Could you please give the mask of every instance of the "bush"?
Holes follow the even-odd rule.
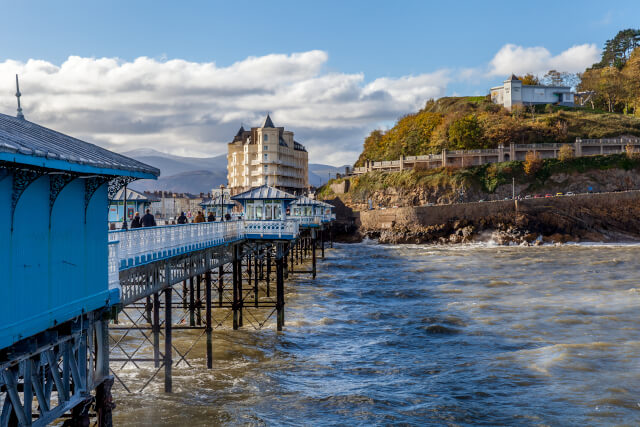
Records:
[[[526,155],[524,165],[524,170],[526,175],[532,176],[536,174],[541,168],[543,164],[542,160],[538,154],[530,151]]]
[[[475,115],[471,114],[454,121],[449,128],[448,133],[449,140],[452,144],[452,148],[459,149],[470,149],[483,148],[483,128]]]
[[[558,153],[558,159],[563,162],[573,158],[574,156],[573,148],[569,145],[563,145],[560,149]]]

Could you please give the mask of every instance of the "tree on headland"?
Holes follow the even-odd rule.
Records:
[[[528,151],[525,157],[524,170],[526,175],[534,175],[542,166],[543,162],[538,153],[532,151]]]
[[[639,157],[637,151],[633,145],[629,143],[625,147],[625,153],[628,159],[636,159]]]
[[[558,154],[558,159],[563,162],[571,159],[574,157],[574,153],[573,149],[570,145],[566,144],[559,149]]]
[[[542,81],[545,85],[552,86],[562,86],[573,87],[577,85],[579,81],[578,77],[576,74],[563,71],[549,70],[543,77]]]
[[[523,76],[517,76],[517,78],[521,81],[523,85],[537,85],[541,84],[539,78],[531,73],[528,73]]]
[[[626,63],[634,49],[640,46],[640,29],[626,29],[618,32],[614,38],[606,41],[603,51],[601,61],[593,65],[591,69],[598,68],[614,67],[621,69]]]
[[[482,127],[476,115],[471,114],[463,117],[455,121],[450,125],[448,133],[451,148],[464,150],[467,149],[475,149],[484,148],[484,133]]]

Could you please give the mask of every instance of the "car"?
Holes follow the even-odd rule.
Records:
[[[555,196],[561,196],[565,195],[561,192],[559,192],[555,194],[557,195]]]
[[[535,198],[543,198],[543,196],[539,194],[538,194],[533,197]]]
[[[509,200],[512,198],[506,197],[502,200]]]
[[[481,199],[477,202],[485,202],[485,200],[483,199]]]
[[[525,198],[525,199],[529,199],[534,198],[530,195],[526,195]]]
[[[567,191],[566,196],[573,196],[576,194],[573,192],[568,192]]]
[[[551,198],[554,196],[551,194],[547,194],[546,193],[545,198]]]

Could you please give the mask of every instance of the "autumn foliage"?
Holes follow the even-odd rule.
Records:
[[[535,174],[543,166],[543,162],[538,153],[532,152],[534,151],[529,151],[526,155],[524,165],[524,170],[525,174],[530,176]]]

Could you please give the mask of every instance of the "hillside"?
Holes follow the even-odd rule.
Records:
[[[408,156],[438,153],[445,149],[453,150],[462,149],[494,148],[502,144],[507,145],[511,142],[526,143],[574,142],[576,138],[600,138],[627,135],[640,136],[640,117],[599,111],[594,109],[561,107],[550,105],[539,105],[534,108],[514,108],[512,113],[500,106],[493,104],[488,97],[444,97],[436,101],[430,100],[421,111],[400,118],[395,126],[387,131],[374,130],[365,140],[363,150],[355,166],[362,166],[365,160],[377,161],[398,159],[402,155]]]

